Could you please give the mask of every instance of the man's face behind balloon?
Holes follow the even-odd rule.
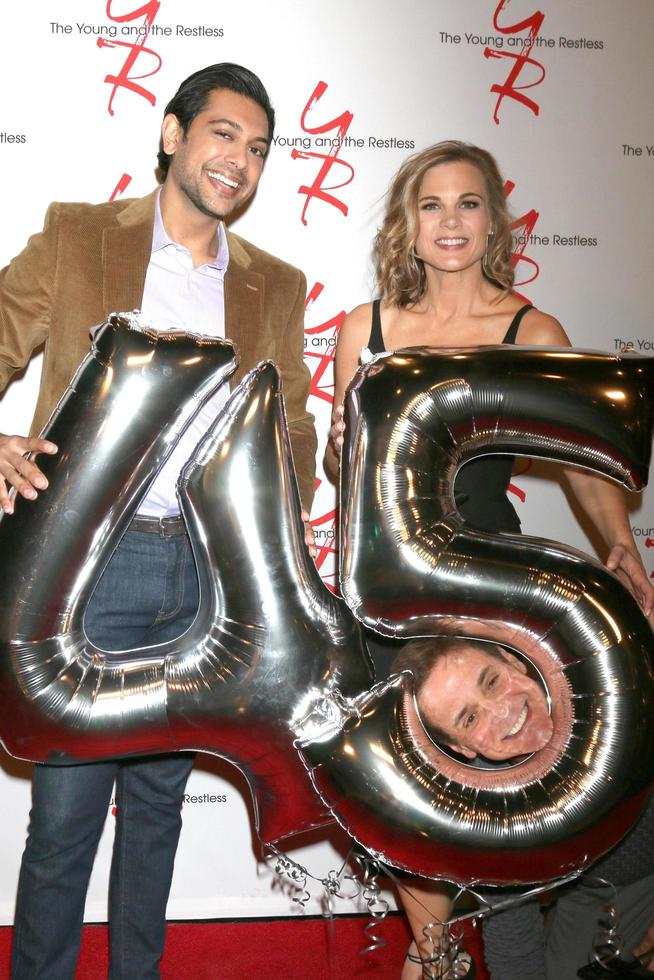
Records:
[[[506,760],[540,750],[550,741],[553,729],[546,696],[540,685],[528,676],[523,662],[506,651],[485,652],[473,647],[463,647],[438,658],[432,670],[420,688],[418,702],[423,718],[446,733],[451,748],[471,759],[478,754],[495,761]]]

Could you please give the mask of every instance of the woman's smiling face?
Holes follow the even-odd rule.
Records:
[[[488,235],[492,231],[486,184],[482,172],[468,161],[456,161],[433,166],[423,177],[418,194],[419,232],[415,247],[416,253],[426,266],[445,272],[459,272],[480,262],[486,250]]]

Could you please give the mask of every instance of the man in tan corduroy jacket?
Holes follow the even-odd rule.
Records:
[[[234,340],[240,351],[240,364],[233,385],[262,358],[272,358],[281,370],[294,458],[304,507],[308,510],[313,492],[315,437],[312,417],[305,411],[310,377],[303,361],[303,313],[306,283],[301,272],[226,230],[223,219],[241,206],[256,189],[273,133],[274,111],[258,76],[238,65],[222,64],[203,69],[184,81],[166,108],[158,164],[165,177],[162,187],[143,199],[99,204],[52,204],[42,232],[30,239],[26,248],[0,275],[0,391],[43,344],[45,355],[39,398],[30,437],[0,436],[0,503],[7,516],[14,510],[9,488],[31,500],[46,487],[45,477],[27,454],[58,450],[37,436],[89,348],[89,329],[113,312],[139,309],[156,324],[161,320]],[[147,980],[158,977],[165,936],[165,911],[181,822],[180,811],[192,756],[178,755],[66,766],[36,765],[33,783],[33,805],[18,889],[12,973],[15,980],[73,980],[77,959],[86,891],[97,845],[116,779],[118,808],[110,890],[111,978]],[[118,650],[164,642],[185,633],[198,607],[197,575],[188,539],[174,496],[174,480],[163,481],[164,467],[110,561],[86,609],[85,630],[100,649]]]

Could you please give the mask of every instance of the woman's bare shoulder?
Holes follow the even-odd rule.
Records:
[[[338,336],[338,346],[342,351],[345,347],[349,350],[355,349],[359,350],[367,345],[370,336],[372,320],[372,303],[368,302],[356,307],[346,315],[340,328]]]
[[[531,309],[525,315],[520,325],[518,339],[519,344],[550,346],[570,346],[570,341],[565,331],[560,323],[556,318],[537,309]]]
[[[341,404],[344,390],[357,369],[361,350],[368,345],[371,329],[372,303],[365,303],[354,308],[345,318],[339,330],[335,354],[335,404]]]
[[[373,306],[372,302],[367,302],[357,306],[348,313],[345,318],[341,327],[341,334],[344,329],[349,333],[354,333],[366,329],[370,332]]]

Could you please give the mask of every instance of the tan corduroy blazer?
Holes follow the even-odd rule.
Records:
[[[44,344],[45,355],[39,395],[31,431],[39,433],[90,346],[89,328],[104,321],[109,313],[140,308],[151,249],[156,195],[155,191],[147,197],[100,204],[52,204],[48,210],[43,232],[31,237],[24,251],[0,273],[0,392],[15,373],[23,369],[37,348]],[[225,279],[225,331],[240,351],[240,362],[232,386],[264,357],[273,359],[282,373],[284,398],[303,505],[309,506],[313,493],[316,442],[312,416],[305,410],[310,376],[303,362],[303,309],[306,285],[302,272],[228,232],[230,260]]]

